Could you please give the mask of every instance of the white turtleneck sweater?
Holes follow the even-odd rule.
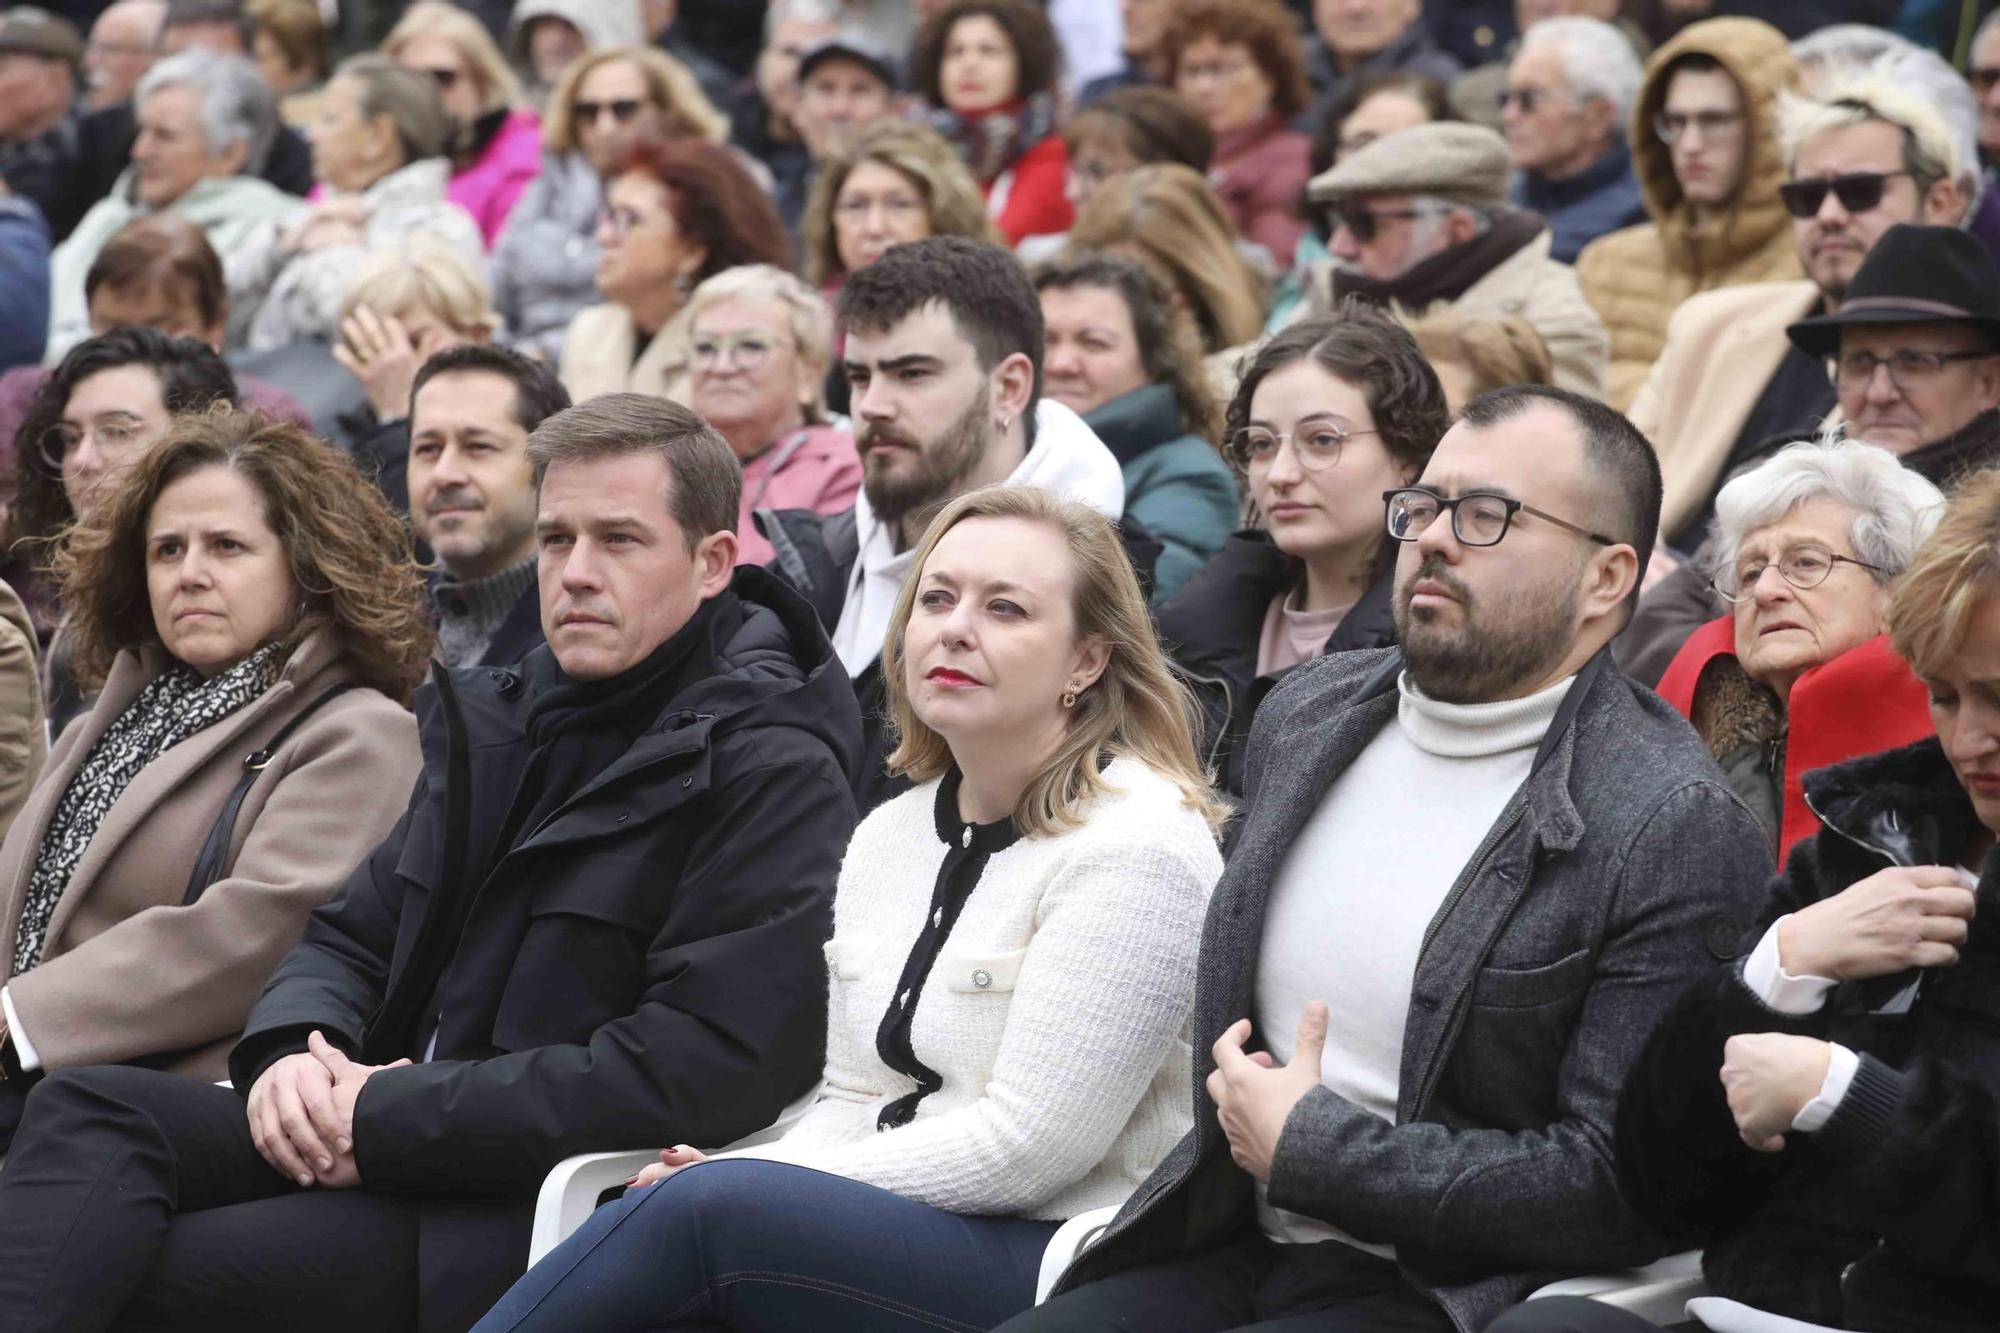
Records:
[[[1414,977],[1424,935],[1469,861],[1523,782],[1573,677],[1522,699],[1474,705],[1449,705],[1424,696],[1405,673],[1399,681],[1399,711],[1332,786],[1299,832],[1274,880],[1262,938],[1255,1000],[1258,1029],[1277,1061],[1290,1061],[1301,1011],[1314,998],[1326,1001],[1331,1019],[1320,1072],[1324,1087],[1393,1124],[1397,1115],[1402,1046]],[[1259,1222],[1270,1239],[1293,1244],[1338,1239],[1391,1258],[1393,1247],[1366,1244],[1317,1219],[1273,1207],[1258,1186]]]

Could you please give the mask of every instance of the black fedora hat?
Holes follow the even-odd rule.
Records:
[[[1965,231],[1952,227],[1905,224],[1893,226],[1880,237],[1855,274],[1839,307],[1832,313],[1790,324],[1786,332],[1795,346],[1809,355],[1825,359],[1838,353],[1841,328],[1858,325],[1949,322],[1981,327],[2000,350],[2000,267],[1982,243]]]

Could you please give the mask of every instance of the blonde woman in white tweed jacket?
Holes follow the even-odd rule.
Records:
[[[525,1277],[475,1330],[699,1327],[751,1330],[985,1329],[1032,1305],[1041,1250],[1061,1219],[1125,1198],[1188,1128],[1192,1096],[1186,1035],[1202,916],[1222,866],[1213,835],[1220,813],[1194,756],[1190,703],[1166,665],[1115,530],[1090,508],[1036,488],[986,487],[950,504],[923,537],[896,609],[882,665],[901,744],[889,762],[919,784],[862,821],[842,865],[829,958],[829,1026],[825,1088],[817,1105],[777,1144],[711,1160],[678,1146]]]

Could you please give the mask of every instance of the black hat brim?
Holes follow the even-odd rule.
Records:
[[[1807,355],[1824,360],[1839,352],[1840,330],[1849,327],[1891,324],[1951,324],[1975,327],[1986,333],[1996,349],[2000,351],[2000,319],[1972,316],[1943,316],[1933,309],[1882,307],[1814,317],[1788,325],[1786,332],[1794,346]]]

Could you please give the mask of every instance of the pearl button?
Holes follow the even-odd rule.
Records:
[[[962,846],[969,849],[973,834],[972,828],[968,825],[963,829]]]
[[[992,975],[984,968],[975,970],[972,974],[972,980],[975,987],[983,989],[990,987],[992,983]]]

